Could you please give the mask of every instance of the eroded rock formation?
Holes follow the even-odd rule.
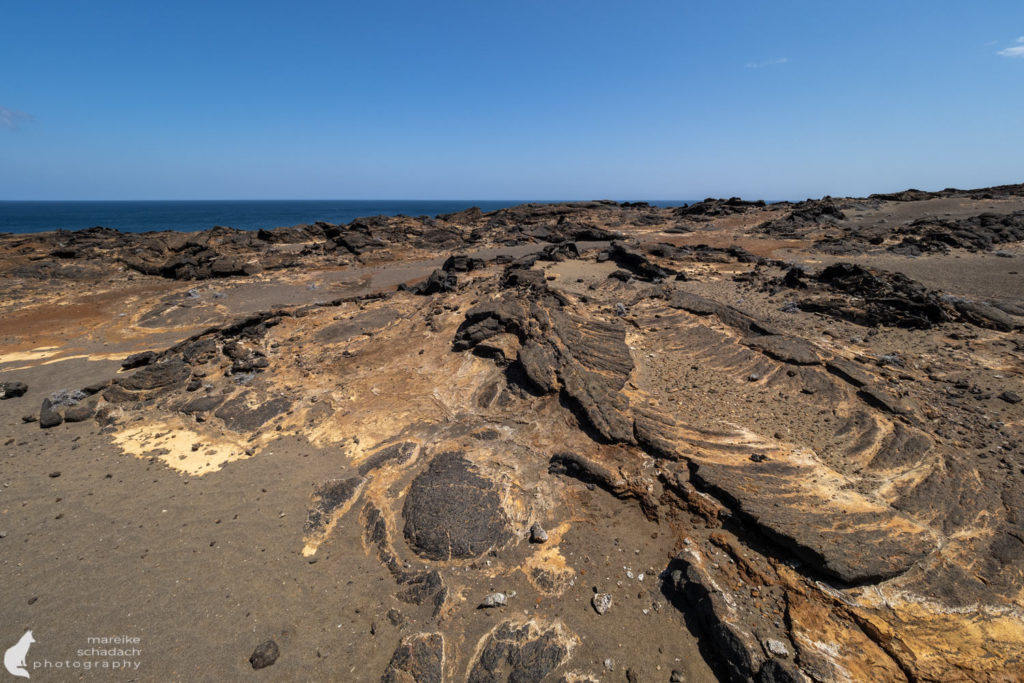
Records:
[[[309,559],[356,554],[380,572],[348,580],[393,605],[387,617],[397,630],[372,678],[388,681],[585,681],[612,674],[638,680],[670,676],[626,650],[601,651],[622,628],[645,658],[692,631],[709,669],[721,679],[744,681],[888,681],[1013,680],[1024,672],[1024,478],[1021,383],[1024,376],[1023,289],[963,292],[941,269],[957,267],[952,259],[919,271],[928,285],[889,259],[910,228],[967,257],[1007,263],[1023,257],[979,254],[997,244],[1018,249],[1016,188],[983,194],[953,192],[775,204],[712,199],[681,210],[602,202],[466,212],[430,219],[384,218],[242,235],[220,230],[201,236],[126,237],[103,230],[23,241],[22,250],[59,239],[57,258],[88,269],[95,254],[120,253],[130,268],[155,279],[223,276],[247,283],[275,268],[263,258],[279,245],[300,244],[321,269],[331,257],[405,265],[424,249],[444,253],[402,285],[275,308],[191,331],[183,341],[124,354],[120,372],[77,393],[48,393],[35,419],[53,435],[92,418],[122,451],[158,460],[187,476],[227,476],[289,439],[326,453],[329,474],[304,485],[305,520],[293,523],[294,551]],[[872,210],[962,202],[963,224],[998,231],[999,239],[961,240],[960,227],[927,215],[877,227]],[[165,297],[136,317],[138,330],[152,313],[166,325],[183,301]],[[262,273],[218,265],[224,251],[262,263]],[[841,243],[857,256],[820,264],[823,246]],[[973,202],[1005,202],[1000,229]],[[18,397],[37,383],[5,378],[6,392]],[[706,227],[714,221],[731,221],[726,242]],[[608,596],[601,614],[591,607],[595,595]],[[949,257],[922,247],[923,259]]]

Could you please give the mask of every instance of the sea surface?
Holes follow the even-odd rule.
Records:
[[[475,206],[486,212],[525,203],[529,200],[198,200],[148,201],[0,201],[0,233],[28,233],[55,230],[77,230],[95,226],[104,226],[126,232],[141,232],[162,230],[201,231],[217,225],[249,230],[267,229],[321,221],[339,224],[347,223],[357,218],[376,215],[432,216],[460,211]],[[675,206],[691,202],[686,200],[649,202],[661,206]]]

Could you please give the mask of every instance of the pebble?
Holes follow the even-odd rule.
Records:
[[[778,657],[788,657],[790,654],[788,647],[781,640],[768,638],[764,642],[764,648],[771,654]]]
[[[530,529],[530,542],[535,543],[545,543],[548,539],[548,535],[545,529],[538,523],[534,523]]]
[[[593,596],[592,601],[592,606],[599,615],[604,615],[609,610],[612,605],[612,595],[605,593],[598,593]]]
[[[507,594],[500,592],[496,592],[486,596],[480,606],[482,608],[490,608],[499,607],[507,605],[509,599],[515,596],[515,592],[511,592]]]
[[[258,670],[274,664],[279,656],[279,650],[278,646],[274,640],[271,639],[259,644],[250,657],[249,661],[253,669]]]
[[[610,658],[606,658],[603,663],[605,668],[609,671],[613,671],[615,666],[614,660]]]
[[[670,683],[685,683],[685,677],[684,673],[680,670],[672,670],[670,677]]]

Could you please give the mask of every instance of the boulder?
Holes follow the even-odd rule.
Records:
[[[49,398],[45,398],[42,403],[38,420],[41,428],[48,428],[60,425],[64,420],[63,416]]]
[[[0,400],[4,400],[23,396],[28,391],[28,387],[24,382],[16,381],[14,382],[6,382],[0,383]]]

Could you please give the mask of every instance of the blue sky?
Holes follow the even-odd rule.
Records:
[[[141,2],[4,0],[0,5],[0,199],[333,198],[555,199],[560,198],[677,199],[737,195],[772,199],[1024,182],[1024,2],[874,1],[842,2],[629,2],[584,1],[452,2]]]

